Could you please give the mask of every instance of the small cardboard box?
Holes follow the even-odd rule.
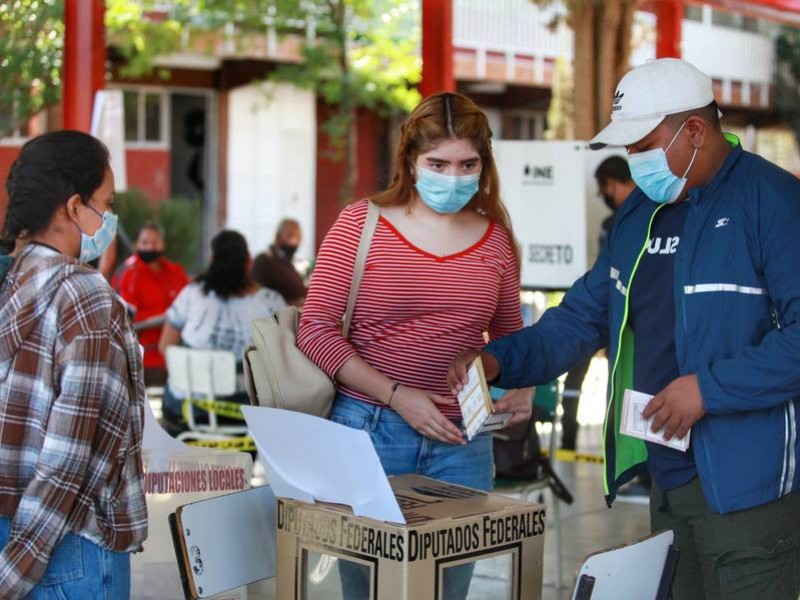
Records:
[[[541,598],[542,589],[545,509],[542,505],[444,483],[416,475],[405,475],[388,479],[408,524],[400,525],[354,516],[348,507],[322,503],[312,504],[286,499],[278,499],[277,548],[277,600],[334,600],[338,598],[365,600],[446,600],[467,597],[467,586],[472,587],[471,597],[498,600],[532,600]]]

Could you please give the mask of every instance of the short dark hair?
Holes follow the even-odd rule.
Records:
[[[144,231],[149,230],[154,231],[163,241],[165,238],[165,233],[163,227],[154,221],[147,221],[140,227],[137,233],[136,240],[138,240],[141,235]]]
[[[276,233],[281,233],[288,227],[292,227],[300,229],[300,225],[298,221],[294,219],[290,218],[284,218],[278,225]]]
[[[626,183],[632,180],[629,166],[627,161],[622,155],[614,155],[603,160],[597,168],[594,175],[598,182],[603,186],[610,179]]]
[[[25,144],[10,169],[6,183],[8,201],[0,246],[0,250],[7,253],[13,250],[17,239],[31,236],[41,232],[49,226],[57,209],[75,194],[79,195],[83,203],[87,203],[95,191],[101,186],[110,163],[108,150],[102,142],[90,135],[79,131],[64,130],[46,133],[32,139]]]
[[[224,230],[217,234],[211,241],[212,253],[211,263],[205,272],[196,279],[202,286],[203,293],[207,295],[212,291],[220,298],[225,300],[246,291],[251,282],[247,269],[249,256],[248,246],[245,239],[240,233],[230,230]]]
[[[721,126],[719,118],[719,109],[716,101],[712,101],[711,103],[705,106],[676,113],[666,116],[664,121],[671,129],[676,130],[690,117],[699,117],[714,129],[721,130]]]

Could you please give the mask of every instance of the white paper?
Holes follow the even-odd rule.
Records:
[[[679,450],[684,452],[688,450],[691,431],[683,438],[672,437],[668,442],[664,438],[664,427],[658,432],[651,431],[654,415],[647,419],[642,416],[643,411],[653,396],[629,389],[624,391],[623,400],[623,406],[620,433]]]
[[[154,414],[148,399],[145,403],[145,409],[142,440],[142,448],[146,471],[155,471],[168,470],[171,457],[178,456],[194,455],[198,456],[221,453],[226,451],[188,445],[174,438],[160,426]]]
[[[479,366],[479,358],[470,365],[467,372],[468,382],[457,396],[461,409],[463,425],[468,440],[472,440],[480,431],[483,425],[492,413],[490,409],[492,405],[491,400],[485,396],[485,380],[482,376],[482,370]]]
[[[353,429],[328,420],[292,411],[262,407],[244,406],[242,411],[267,472],[268,479],[276,496],[312,503],[318,501],[349,505],[355,515],[396,523],[405,524],[405,520],[369,436],[365,431]]]

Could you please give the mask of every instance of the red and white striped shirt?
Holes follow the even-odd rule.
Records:
[[[386,376],[405,385],[453,399],[453,405],[441,406],[442,413],[451,418],[460,418],[460,410],[446,383],[447,370],[455,356],[464,349],[483,347],[482,333],[488,331],[492,338],[504,336],[522,328],[519,292],[520,277],[508,231],[493,222],[479,241],[462,252],[444,257],[435,256],[413,245],[384,218],[380,218],[369,252],[348,339],[342,337],[341,328],[359,242],[369,206],[364,199],[344,209],[322,244],[299,326],[297,346],[331,378],[355,354]],[[370,403],[384,404],[342,385],[340,392]]]

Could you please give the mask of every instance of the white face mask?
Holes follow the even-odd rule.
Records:
[[[648,151],[627,155],[632,178],[646,196],[656,203],[663,204],[673,203],[677,200],[686,184],[686,177],[692,166],[697,153],[697,148],[695,148],[691,161],[682,177],[677,176],[671,171],[667,159],[666,154],[687,122],[684,122],[674,136],[666,149],[658,148]]]

